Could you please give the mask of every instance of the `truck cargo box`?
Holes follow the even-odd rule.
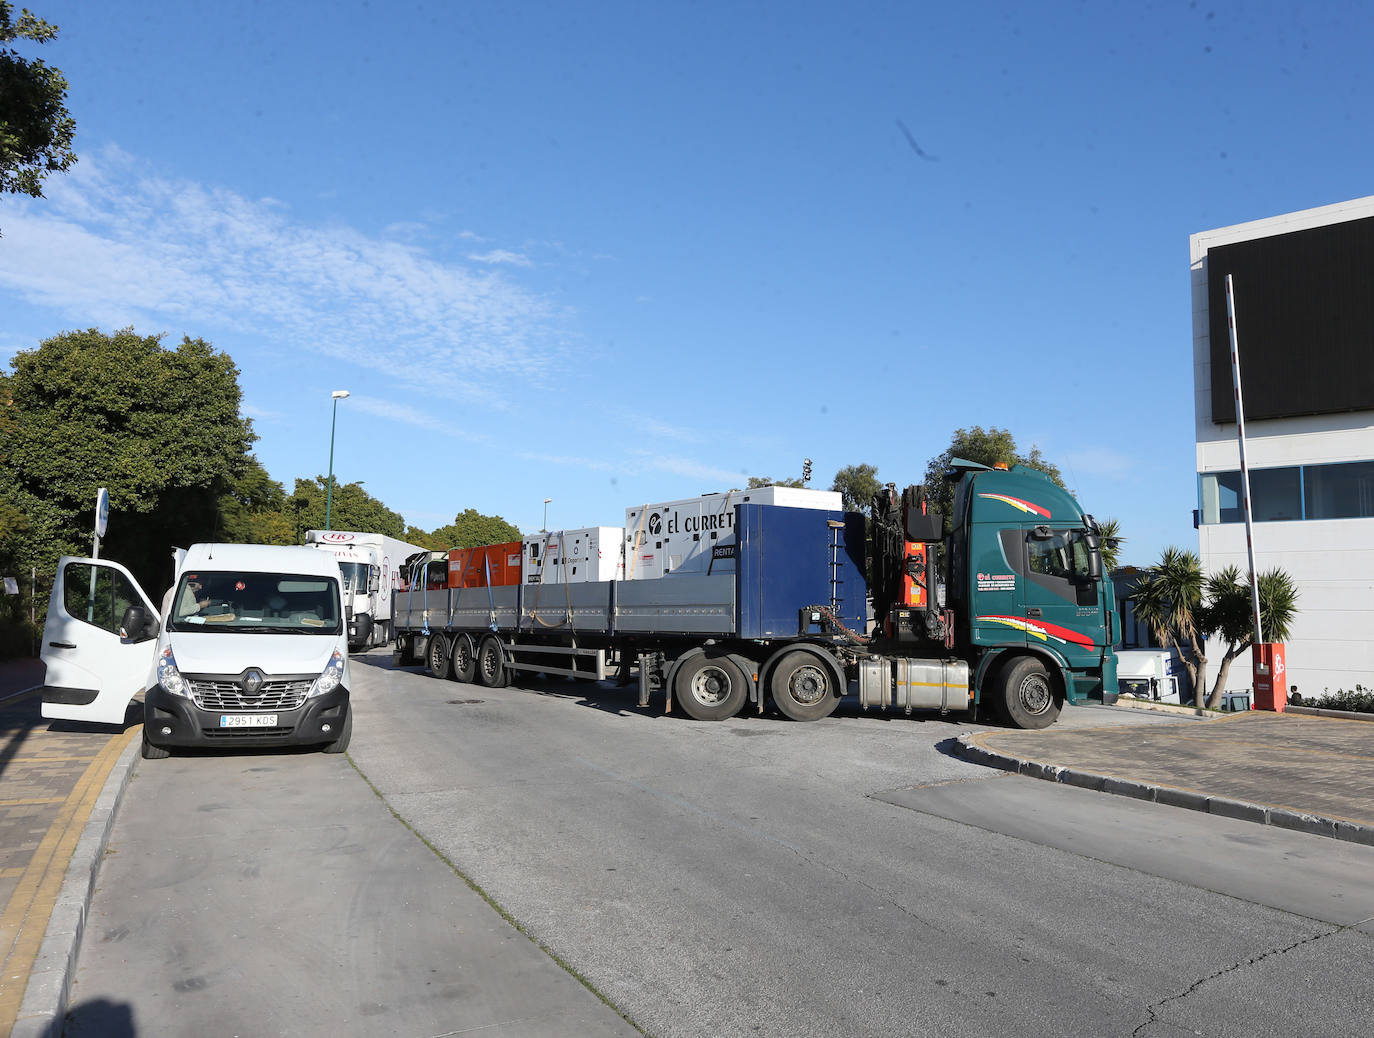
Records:
[[[523,582],[529,584],[582,583],[615,580],[623,578],[622,528],[600,526],[589,528],[554,531],[528,535],[523,539]]]
[[[626,510],[625,539],[625,579],[652,579],[671,574],[714,574],[735,572],[735,507],[745,504],[839,511],[843,506],[839,492],[773,486],[711,494],[695,498],[645,505]]]

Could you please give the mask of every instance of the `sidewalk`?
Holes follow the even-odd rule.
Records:
[[[71,972],[95,874],[116,804],[137,753],[136,728],[102,728],[42,720],[39,693],[45,668],[38,659],[0,661],[0,906],[0,1035],[59,1035]]]
[[[1374,845],[1374,723],[1362,720],[1249,711],[1213,720],[1122,727],[1034,731],[985,731],[960,737],[960,750],[967,759],[1020,774],[1160,803]]]

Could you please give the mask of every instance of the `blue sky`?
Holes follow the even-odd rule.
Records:
[[[743,485],[749,475],[795,476],[808,456],[823,488],[841,465],[868,462],[898,486],[917,481],[957,427],[998,425],[1057,462],[1088,511],[1122,521],[1126,562],[1149,563],[1167,543],[1196,547],[1188,234],[1371,194],[1374,142],[1369,126],[1374,7],[1352,3],[955,4],[885,3],[143,3],[120,5],[31,0],[63,33],[37,53],[67,73],[80,162],[36,199],[0,197],[0,362],[62,330],[89,327],[204,337],[236,360],[262,463],[286,485],[327,470],[332,389],[353,393],[339,405],[334,470],[428,530],[470,506],[537,531],[547,496],[551,528],[621,524],[625,507]]]

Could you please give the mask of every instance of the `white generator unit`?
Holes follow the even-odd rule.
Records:
[[[622,579],[624,575],[622,538],[624,530],[614,527],[594,527],[578,529],[551,531],[527,535],[523,538],[522,555],[523,581],[528,584],[554,584],[596,582]]]
[[[776,486],[733,491],[627,509],[624,533],[625,579],[650,579],[672,574],[735,573],[735,506],[746,503],[837,511],[844,507],[840,492]]]

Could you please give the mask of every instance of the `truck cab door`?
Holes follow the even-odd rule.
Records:
[[[1073,668],[1091,669],[1099,666],[1107,643],[1106,612],[1112,604],[1103,600],[1100,576],[1094,575],[1091,556],[1092,548],[1084,531],[1077,529],[1056,529],[1040,526],[1027,528],[1024,535],[1026,552],[1025,609],[1028,622],[1040,629],[1039,638],[1052,644]]]
[[[110,561],[63,557],[59,561],[44,629],[41,656],[47,668],[42,695],[42,717],[122,725],[130,698],[144,690],[156,654],[158,610],[124,567]],[[142,606],[150,623],[124,636],[119,632],[129,606]]]

